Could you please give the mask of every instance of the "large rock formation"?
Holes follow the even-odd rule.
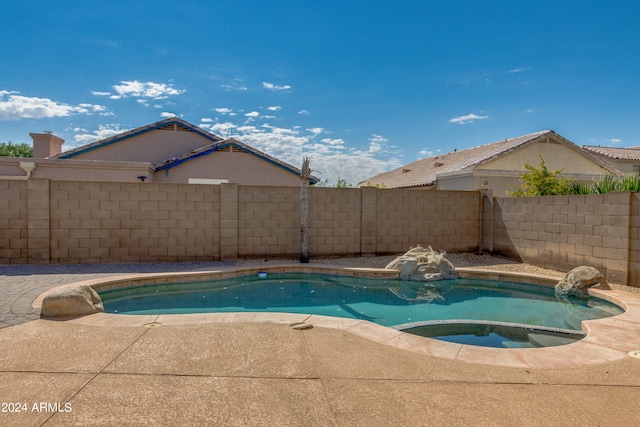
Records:
[[[104,311],[102,300],[95,290],[88,286],[84,285],[82,286],[64,288],[54,291],[44,298],[41,310],[41,317],[48,318],[53,317],[80,316]]]
[[[599,289],[610,289],[610,288],[604,277],[597,268],[587,266],[579,266],[568,272],[564,278],[559,281],[555,288],[558,293],[569,294],[584,296],[588,294],[588,288],[599,285]]]
[[[400,272],[400,278],[405,280],[430,281],[446,279],[454,279],[458,278],[458,274],[453,264],[445,257],[446,253],[439,253],[430,247],[428,249],[419,246],[410,250],[387,265],[385,268],[399,270]]]

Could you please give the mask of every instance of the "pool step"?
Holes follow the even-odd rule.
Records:
[[[620,307],[616,306],[612,306],[607,304],[603,304],[600,302],[596,300],[589,300],[587,304],[589,305],[589,307],[603,311],[611,315],[617,315],[621,314],[622,309]]]
[[[593,309],[602,311],[603,312],[601,316],[595,316],[594,318],[614,316],[620,314],[620,310],[610,306],[601,304],[594,303],[594,304],[588,303]],[[563,320],[568,329],[582,330],[581,324],[582,320],[578,317],[572,313],[568,313]]]
[[[539,333],[532,332],[528,334],[528,340],[536,347],[544,347],[557,346],[569,344],[574,342],[579,339],[580,339],[580,335],[569,335],[565,336],[559,335],[551,335]]]
[[[583,320],[571,313],[570,313],[565,316],[564,322],[567,327],[567,328],[577,330],[579,331],[582,330],[581,323],[582,321]]]

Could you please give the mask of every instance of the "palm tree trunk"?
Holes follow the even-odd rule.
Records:
[[[311,173],[309,166],[309,161],[306,156],[303,161],[301,172],[301,190],[300,194],[301,200],[300,206],[301,218],[301,242],[300,263],[309,263],[308,244],[309,246],[308,225],[308,208],[309,202],[308,198],[309,184],[309,180]]]

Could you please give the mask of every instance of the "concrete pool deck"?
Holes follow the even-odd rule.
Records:
[[[37,312],[30,306],[40,293],[54,286],[95,277],[137,272],[133,266],[107,267],[117,271],[86,271],[79,267],[73,272],[55,272],[56,266],[49,266],[39,275],[37,266],[0,267],[1,310],[6,327],[0,330],[0,402],[26,404],[27,412],[0,412],[0,425],[331,425],[586,425],[632,425],[640,423],[640,411],[635,407],[640,395],[640,360],[627,355],[585,367],[555,368],[495,366],[427,355],[375,341],[352,328],[325,327],[322,318],[308,319],[314,328],[296,331],[287,325],[293,318],[275,314],[246,318],[228,316],[213,323],[206,315],[174,316],[140,316],[128,321],[116,315],[98,314],[72,320],[27,320]],[[629,341],[640,342],[640,322],[625,321]],[[195,268],[220,268],[213,263]]]

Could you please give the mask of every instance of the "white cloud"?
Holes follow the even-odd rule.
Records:
[[[246,113],[245,116],[248,117],[252,118],[256,118],[260,116],[260,113],[256,111],[251,111],[253,112]]]
[[[306,130],[310,132],[313,134],[313,138],[314,137],[318,135],[323,132],[324,132],[324,129],[320,127],[314,127],[316,128],[311,128]]]
[[[370,140],[369,151],[370,153],[374,153],[378,152],[383,149],[383,148],[386,144],[388,141],[387,139],[379,135],[374,134]]]
[[[209,130],[215,134],[219,135],[224,138],[230,138],[231,134],[238,126],[229,122],[224,123],[217,123],[214,125],[209,125]]]
[[[298,113],[298,114],[303,115],[309,115],[310,113],[306,110],[302,109],[304,110],[300,110]]]
[[[108,96],[113,95],[109,92],[91,91],[91,94],[97,96]]]
[[[259,128],[255,126],[250,125],[247,125],[243,126],[239,126],[235,129],[242,134],[251,134],[261,132]]]
[[[614,145],[618,145],[622,143],[622,140],[617,138],[612,138],[607,140],[607,142]]]
[[[77,106],[79,107],[86,110],[87,112],[91,111],[92,112],[98,112],[98,113],[107,111],[105,106],[85,103],[82,103]]]
[[[232,109],[228,108],[215,108],[214,111],[215,111],[222,114],[228,114],[232,112]]]
[[[277,85],[272,83],[264,82],[262,84],[264,88],[271,90],[288,90],[292,88],[290,85]]]
[[[339,138],[334,139],[330,138],[325,138],[320,141],[331,146],[338,147],[336,146],[344,145],[344,140]]]
[[[82,145],[86,144],[107,138],[127,131],[131,129],[122,128],[116,124],[110,125],[100,125],[98,129],[90,134],[86,129],[80,128],[74,129],[75,134],[74,140]]]
[[[421,158],[425,158],[432,157],[434,154],[435,153],[431,150],[427,149],[423,149],[418,151],[418,153]]]
[[[163,112],[159,114],[161,117],[166,118],[177,117],[177,115],[173,113],[169,112]]]
[[[488,114],[484,116],[479,116],[475,114],[469,114],[467,115],[455,117],[449,120],[450,123],[455,123],[462,124],[471,123],[476,120],[480,120],[489,118]]]
[[[246,86],[237,84],[232,85],[228,84],[222,84],[221,87],[229,91],[236,90],[240,91],[244,91],[248,90]]]
[[[247,87],[244,84],[244,83],[243,79],[237,78],[236,78],[229,84],[222,84],[221,87],[226,90],[229,91],[247,91]]]
[[[200,126],[224,138],[234,138],[289,164],[300,167],[303,156],[308,156],[315,175],[323,180],[328,179],[330,184],[335,184],[338,178],[346,179],[350,183],[354,185],[363,180],[384,171],[398,167],[402,164],[398,153],[388,145],[387,139],[379,135],[372,135],[367,150],[362,150],[349,147],[343,138],[324,138],[319,141],[315,137],[327,131],[321,127],[314,127],[303,129],[297,126],[289,127],[280,127],[265,123],[257,123],[266,117],[255,117],[256,123],[249,124],[236,124],[229,121],[221,123],[201,123]]]
[[[118,95],[111,95],[111,99],[117,99],[131,97],[155,99],[156,100],[165,99],[173,95],[180,95],[186,91],[183,89],[175,89],[172,84],[157,83],[151,82],[140,82],[135,80],[133,81],[121,81],[121,85],[114,85],[113,87],[117,94]]]
[[[54,101],[48,98],[28,97],[19,95],[19,92],[12,91],[0,90],[0,120],[11,121],[15,121],[28,118],[34,119],[38,119],[58,117],[65,117],[76,114],[90,115],[96,113],[103,115],[109,115],[105,106],[83,103],[76,106]]]
[[[280,106],[270,106],[266,108],[270,111],[277,111],[282,109],[282,107]]]

